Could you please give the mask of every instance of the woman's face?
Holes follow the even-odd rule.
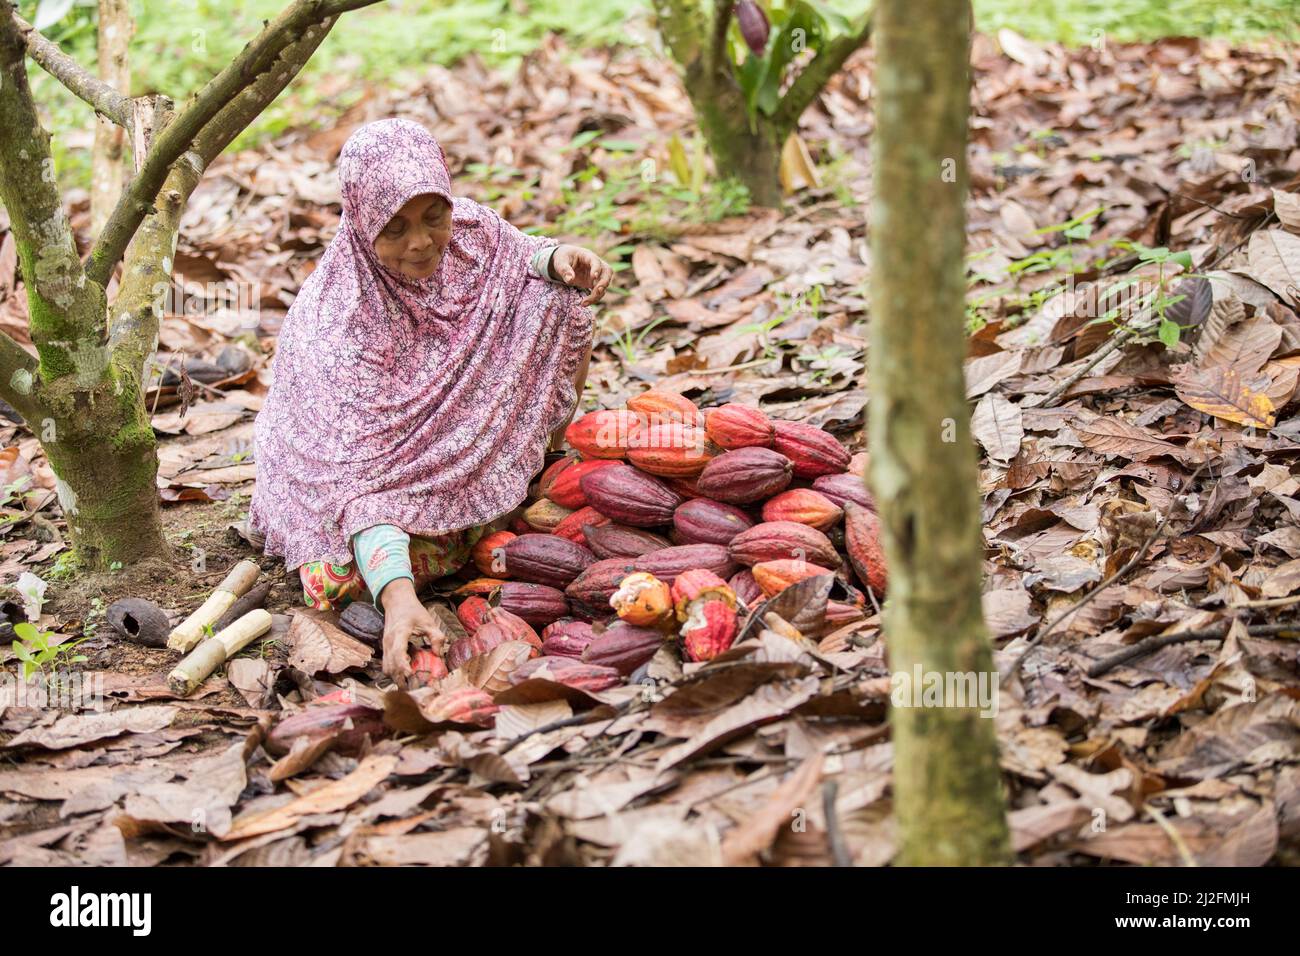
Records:
[[[413,279],[426,279],[435,273],[451,237],[451,207],[443,198],[433,194],[416,195],[403,205],[387,224],[375,240],[374,247],[381,264],[391,271]]]

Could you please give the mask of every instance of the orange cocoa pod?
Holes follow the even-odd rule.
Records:
[[[495,531],[484,536],[472,547],[471,556],[475,566],[481,574],[504,579],[507,575],[504,560],[504,546],[517,536],[511,531]]]
[[[831,570],[801,559],[783,559],[758,563],[752,569],[754,578],[766,597],[771,598],[788,587],[803,580],[821,575],[832,574]]]
[[[588,413],[568,426],[565,433],[566,442],[579,452],[583,459],[620,459],[626,457],[630,435],[639,422],[638,416],[628,409],[599,410]]]
[[[627,408],[639,416],[640,427],[652,427],[656,425],[676,423],[691,426],[703,425],[703,417],[694,402],[680,394],[659,388],[652,388],[627,401]]]
[[[501,578],[481,577],[472,580],[455,589],[452,593],[457,596],[477,595],[485,597],[489,595],[504,582]]]
[[[635,467],[654,475],[665,477],[692,477],[698,475],[717,451],[701,428],[677,423],[661,423],[639,430],[632,438],[627,457]]]
[[[824,532],[834,526],[843,516],[842,508],[817,490],[800,488],[784,491],[774,496],[764,503],[762,511],[763,522],[791,521],[806,525]]]
[[[710,439],[720,447],[729,450],[745,447],[771,447],[775,437],[774,423],[766,414],[756,407],[735,403],[730,403],[709,411],[706,420],[706,430]]]
[[[622,620],[632,625],[645,626],[654,626],[668,619],[672,611],[672,601],[669,586],[651,574],[644,572],[636,572],[623,578],[610,600],[610,605]],[[606,663],[600,660],[595,663]]]

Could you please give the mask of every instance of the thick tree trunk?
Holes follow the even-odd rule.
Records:
[[[125,129],[100,115],[96,120],[92,157],[91,211],[92,232],[97,235],[103,228],[121,192],[124,180],[124,156]],[[129,94],[130,78],[128,55],[129,42],[133,29],[129,0],[99,0],[99,19],[97,31],[98,78],[118,90]]]
[[[76,427],[82,439],[64,440],[74,426],[54,424],[57,439],[43,444],[57,478],[60,502],[79,562],[86,568],[104,569],[150,557],[166,556],[170,551],[162,532],[156,477],[158,466],[155,440],[142,401],[117,403],[106,401],[103,411],[89,411]]]
[[[762,117],[752,132],[747,122],[743,97],[723,95],[714,100],[694,103],[695,112],[719,175],[734,178],[747,187],[751,202],[760,206],[778,208],[783,198],[779,175],[780,159],[783,138],[774,121]]]
[[[958,675],[980,675],[997,687],[981,609],[981,548],[976,460],[963,381],[966,140],[970,14],[968,0],[880,0],[875,9],[878,54],[872,239],[873,265],[870,365],[870,421],[871,482],[880,510],[889,577],[885,630],[896,691],[920,671],[947,680]],[[895,752],[894,795],[903,842],[899,862],[909,865],[958,865],[1008,862],[1009,845],[993,721],[977,703],[950,700],[918,706],[908,693],[890,711]]]

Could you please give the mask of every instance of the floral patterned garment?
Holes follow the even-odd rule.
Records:
[[[373,592],[391,580],[391,575],[382,575],[377,580],[371,568],[359,567],[358,563],[336,564],[324,561],[312,561],[298,567],[304,602],[307,606],[321,610],[342,610],[355,600],[375,602],[376,596]],[[486,525],[432,537],[411,537],[409,541],[409,564],[417,592],[433,580],[456,572],[469,560],[472,548],[486,530]],[[371,556],[384,560],[380,554]],[[356,550],[363,551],[359,543]]]
[[[526,236],[483,205],[452,195],[443,153],[431,134],[416,123],[393,119],[367,124],[350,136],[339,158],[343,213],[339,229],[284,321],[272,367],[273,383],[255,426],[257,481],[250,509],[250,527],[265,536],[265,553],[284,556],[289,571],[311,561],[342,566],[354,562],[349,543],[354,533],[377,524],[392,523],[415,537],[432,537],[486,523],[522,503],[530,480],[541,468],[549,434],[565,420],[578,400],[572,380],[593,333],[590,311],[579,304],[585,293],[538,278],[528,269],[531,256],[554,241]],[[452,238],[434,276],[413,281],[384,269],[373,251],[373,241],[395,212],[414,195],[437,193],[453,204]]]

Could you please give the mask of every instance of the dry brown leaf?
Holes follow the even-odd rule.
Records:
[[[1266,375],[1252,375],[1245,381],[1238,369],[1220,366],[1204,369],[1185,364],[1179,367],[1174,377],[1175,391],[1179,398],[1191,407],[1224,420],[1251,427],[1272,428],[1275,422],[1275,407],[1267,392],[1272,383]]]

